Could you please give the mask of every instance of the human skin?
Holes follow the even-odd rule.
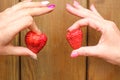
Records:
[[[41,2],[32,2],[32,0],[26,0],[24,1],[19,3],[9,8],[8,8],[2,12],[0,14],[0,55],[28,55],[35,59],[37,59],[37,55],[27,48],[25,47],[18,46],[14,46],[11,42],[18,33],[23,30],[28,28],[29,29],[35,32],[39,33],[41,32],[38,28],[33,18],[33,16],[39,16],[50,12],[54,10],[54,7],[48,7],[48,4],[41,4]]]
[[[75,0],[71,6],[71,4],[67,4],[66,7],[67,11],[72,14],[77,16],[80,17],[80,20],[76,21],[73,25],[68,28],[69,31],[83,27],[88,26],[92,28],[101,33],[101,38],[99,40],[98,44],[93,46],[84,46],[78,49],[72,51],[71,56],[71,57],[75,57],[74,58],[78,56],[92,56],[101,58],[108,62],[116,65],[120,65],[120,32],[115,23],[112,21],[107,20],[102,17],[95,8],[93,4],[92,6],[91,4],[90,9],[87,9],[83,7],[76,1]]]

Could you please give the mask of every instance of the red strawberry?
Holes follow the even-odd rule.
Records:
[[[30,31],[26,34],[25,39],[25,41],[28,48],[32,51],[37,54],[45,45],[47,41],[47,39],[46,35],[42,33],[40,34],[36,33],[32,31]]]
[[[68,31],[66,37],[66,38],[70,45],[73,49],[77,49],[81,47],[82,43],[82,37],[83,35],[81,29],[74,29],[76,30]]]

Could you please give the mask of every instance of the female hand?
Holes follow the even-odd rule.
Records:
[[[28,0],[21,2],[7,9],[0,13],[0,55],[28,55],[35,59],[37,58],[36,54],[31,51],[27,48],[25,47],[13,46],[11,43],[11,42],[16,35],[17,34],[22,30],[28,28],[33,31],[37,32],[41,32],[39,31],[33,19],[33,16],[37,16],[51,12],[54,8],[54,6],[52,5],[48,5],[49,2],[45,1],[47,2],[32,2],[31,0]]]
[[[95,5],[91,5],[90,10],[87,9],[82,7],[77,1],[74,1],[73,5],[67,4],[66,8],[70,13],[75,15],[81,18],[81,19],[75,22],[72,26],[67,29],[70,30],[70,31],[84,26],[88,26],[100,32],[101,33],[101,37],[97,45],[93,46],[90,46],[82,47],[78,49],[72,51],[71,57],[84,56],[93,56],[98,57],[104,59],[108,62],[115,64],[120,65],[120,32],[118,28],[117,27],[114,22],[107,20],[104,19],[97,11],[94,6]]]

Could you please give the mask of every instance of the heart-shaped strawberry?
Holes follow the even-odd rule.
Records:
[[[77,49],[81,47],[82,43],[82,39],[83,35],[81,29],[74,29],[76,30],[68,31],[68,33],[67,31],[66,38],[70,45],[73,49]]]
[[[46,35],[42,33],[40,34],[33,32],[34,31],[30,31],[26,34],[25,38],[25,42],[28,48],[32,51],[37,54],[45,45],[47,41],[47,39]]]

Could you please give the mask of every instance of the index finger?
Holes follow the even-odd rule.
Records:
[[[22,1],[24,2],[21,2],[13,6],[12,5],[12,10],[16,11],[29,8],[38,8],[47,6],[49,3],[49,1],[45,1],[37,2],[26,1]]]
[[[80,27],[88,26],[96,30],[101,32],[102,34],[103,30],[103,23],[102,25],[103,21],[96,20],[91,18],[85,18],[80,20],[79,20],[75,22],[72,26],[68,28],[68,31],[73,31],[71,30],[82,28]]]

